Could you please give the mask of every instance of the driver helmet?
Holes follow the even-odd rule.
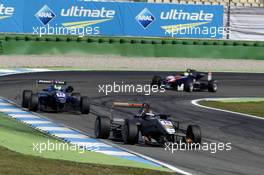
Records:
[[[150,109],[150,105],[145,103],[144,105],[143,103],[143,114],[142,112],[143,116],[154,116],[154,114],[152,110]]]
[[[54,89],[57,90],[61,90],[62,88],[62,87],[58,85],[54,85]]]
[[[184,72],[184,76],[188,76],[190,74],[188,72]]]
[[[145,114],[150,116],[154,116],[154,114],[152,110],[150,110],[145,113]]]

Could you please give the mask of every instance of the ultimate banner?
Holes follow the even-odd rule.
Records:
[[[224,11],[223,6],[217,5],[203,5],[165,4],[143,3],[107,2],[91,2],[75,0],[0,0],[0,32],[11,33],[28,33],[42,35],[78,35],[83,36],[90,35],[115,36],[169,37],[192,38],[223,38],[223,17]]]

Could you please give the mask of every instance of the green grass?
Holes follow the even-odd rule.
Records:
[[[149,175],[172,175],[172,173],[166,173],[164,172],[145,169],[134,168],[128,167],[103,165],[95,164],[79,163],[67,161],[48,159],[42,158],[35,156],[24,155],[7,149],[1,146],[0,147],[0,157],[1,155],[0,164],[0,174],[7,175],[45,175],[49,174],[64,175],[102,175],[106,174],[117,175],[142,175],[140,174]]]
[[[40,37],[36,35],[23,35],[25,34],[16,35],[0,34],[0,54],[7,55],[86,55],[117,55],[129,57],[156,57],[203,58],[218,59],[216,58],[235,59],[254,59],[263,60],[263,52],[264,42],[258,41],[237,41],[211,40],[169,38],[152,38],[118,37],[89,36],[81,38],[77,36],[46,36]]]
[[[38,131],[15,120],[4,116],[0,114],[0,174],[140,174],[144,171],[144,174],[167,174],[168,169],[135,162],[113,156],[87,151],[81,154],[79,150],[74,151],[64,150],[38,152],[33,150],[33,143],[47,143],[48,140],[53,143],[61,143],[63,142]],[[160,170],[158,171],[152,171],[154,170]]]
[[[202,105],[212,107],[237,112],[253,115],[261,117],[264,117],[264,101],[248,102],[228,102],[210,101],[203,101],[199,103]]]

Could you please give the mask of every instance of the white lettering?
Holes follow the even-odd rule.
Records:
[[[12,7],[5,7],[4,4],[0,4],[0,15],[4,15],[11,16],[14,14],[15,9]]]
[[[184,12],[183,10],[179,10],[173,9],[167,12],[162,11],[160,17],[160,19],[165,20],[187,20],[194,21],[198,20],[205,21],[212,21],[214,16],[214,14],[210,13],[204,13],[204,11],[202,10],[198,12],[200,13],[194,13]]]
[[[66,10],[67,9],[62,9],[61,12],[61,16],[70,17],[68,16],[81,17],[85,17],[102,18],[114,18],[115,12],[114,10],[107,10],[103,7],[100,9],[93,9],[95,10],[89,9],[85,9],[84,7],[72,6],[72,7]]]

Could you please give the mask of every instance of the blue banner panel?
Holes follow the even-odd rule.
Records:
[[[23,28],[23,22],[24,18],[23,17],[24,0],[18,1],[20,0],[0,0],[0,32],[13,33],[20,33],[24,31]]]
[[[90,35],[113,36],[130,36],[163,37],[198,38],[223,38],[223,15],[224,13],[223,6],[215,5],[195,5],[173,4],[132,3],[116,2],[88,2],[73,0],[66,1],[62,0],[2,0],[0,3],[0,32],[17,33],[31,33],[41,35],[53,34],[58,35],[78,35],[83,36]]]

